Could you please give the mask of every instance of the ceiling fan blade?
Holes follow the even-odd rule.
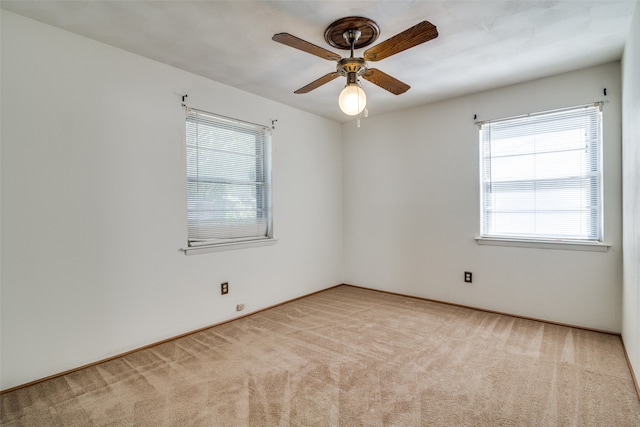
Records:
[[[369,49],[364,52],[364,59],[368,61],[378,61],[438,37],[437,29],[434,25],[427,21],[422,21],[416,25],[392,37]]]
[[[408,90],[410,86],[383,72],[374,68],[370,68],[363,76],[363,78],[380,87],[396,95],[402,94]]]
[[[279,33],[273,35],[272,40],[317,56],[324,59],[337,61],[341,59],[341,56],[318,46],[306,41],[287,33]]]
[[[332,72],[318,79],[299,89],[294,92],[296,94],[300,94],[307,93],[333,80],[339,76],[339,72]]]

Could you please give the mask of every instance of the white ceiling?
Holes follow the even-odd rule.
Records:
[[[362,85],[367,94],[370,115],[402,109],[452,97],[538,78],[620,59],[637,0],[560,0],[374,1],[111,1],[90,0],[56,1],[0,0],[2,8],[70,31],[282,103],[341,122],[352,119],[339,111],[337,99],[345,81],[341,77],[307,94],[295,95],[293,91],[334,70],[335,63],[272,41],[273,33],[286,32],[347,57],[349,52],[331,48],[324,40],[324,28],[337,19],[349,16],[361,16],[375,20],[381,29],[380,37],[372,46],[424,20],[438,26],[439,38],[370,65],[375,67],[410,85],[411,89],[398,97],[366,81]]]

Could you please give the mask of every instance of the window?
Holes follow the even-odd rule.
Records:
[[[272,238],[270,145],[271,141],[270,128],[231,119],[188,108],[186,120],[187,190],[188,198],[188,247],[255,241]]]
[[[589,242],[602,242],[601,108],[600,103],[590,105],[480,123],[481,166],[481,237],[508,239]]]

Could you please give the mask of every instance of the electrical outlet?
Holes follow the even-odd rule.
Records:
[[[472,273],[470,272],[464,272],[464,282],[468,283],[472,283]]]
[[[228,282],[225,282],[221,283],[221,294],[223,295],[228,294],[229,290],[229,287]]]
[[[244,309],[244,304],[237,304],[236,310],[239,311],[245,310]]]

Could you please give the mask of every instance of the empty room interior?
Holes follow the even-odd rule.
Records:
[[[1,74],[0,425],[396,425],[617,425],[640,426],[640,6],[637,0],[397,1],[0,1]]]

